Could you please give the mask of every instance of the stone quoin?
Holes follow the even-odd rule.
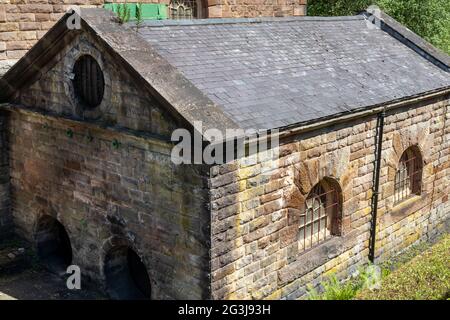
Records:
[[[450,158],[450,58],[383,13],[379,29],[372,26],[376,20],[367,12],[351,17],[283,17],[145,21],[137,28],[135,23],[119,24],[111,12],[97,8],[81,9],[81,29],[67,29],[67,13],[0,79],[0,145],[1,149],[0,237],[7,237],[12,231],[33,243],[41,259],[56,269],[72,264],[78,265],[84,280],[95,283],[113,298],[190,299],[297,299],[305,296],[307,284],[317,288],[324,277],[334,272],[341,280],[371,260],[380,263],[419,241],[435,238],[449,228]],[[222,164],[174,164],[172,133],[180,127],[198,135],[209,129],[275,133],[280,145],[276,158],[249,153]],[[205,148],[212,142],[204,136]]]

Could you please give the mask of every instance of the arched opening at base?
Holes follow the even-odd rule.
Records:
[[[150,281],[146,267],[139,256],[129,247],[123,246],[124,247],[114,248],[106,255],[105,268],[106,282],[108,293],[112,299],[131,300],[151,299],[151,288]]]
[[[72,250],[69,237],[63,225],[56,219],[50,216],[43,216],[38,222],[36,233],[37,253],[42,263],[51,271],[58,273],[65,272],[67,268],[72,262]]]

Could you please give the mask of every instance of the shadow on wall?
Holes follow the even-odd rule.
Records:
[[[68,266],[72,264],[72,249],[69,237],[63,225],[56,219],[50,216],[46,215],[38,220],[35,239],[36,241],[37,253],[44,266],[52,272],[59,274],[65,274]]]
[[[145,266],[140,257],[130,248],[126,246],[120,246],[110,250],[106,256],[105,261],[105,273],[107,290],[109,295],[112,299],[129,300],[151,299],[151,291],[150,280]]]

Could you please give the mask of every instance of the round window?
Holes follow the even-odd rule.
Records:
[[[75,94],[82,106],[87,109],[92,109],[101,104],[103,98],[105,86],[103,73],[97,61],[92,56],[84,55],[78,59],[74,66],[73,72],[75,76],[73,82],[74,84]]]

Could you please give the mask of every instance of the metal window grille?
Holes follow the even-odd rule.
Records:
[[[338,192],[334,189],[326,191],[321,184],[319,184],[313,188],[306,200],[305,205],[305,209],[303,213],[300,217],[299,236],[299,251],[305,251],[323,242],[332,236],[337,234],[338,224],[337,220],[339,209]]]
[[[200,18],[199,10],[201,10],[200,5],[199,7],[196,0],[171,0],[169,6],[169,10],[171,19],[193,19]]]
[[[402,156],[400,160],[398,169],[396,173],[395,179],[394,198],[394,204],[397,204],[410,198],[411,196],[421,194],[421,186],[422,168],[420,159],[411,150],[407,150]]]
[[[97,107],[102,102],[104,93],[104,78],[103,73],[99,65],[95,59],[87,54],[77,60],[74,67],[74,83],[75,93],[83,106],[88,109]]]

